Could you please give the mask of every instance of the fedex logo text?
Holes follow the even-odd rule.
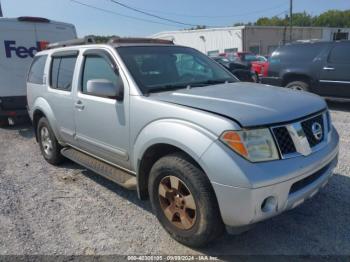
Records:
[[[20,46],[16,47],[16,41],[9,41],[5,40],[4,42],[5,48],[6,57],[8,58],[12,58],[13,53],[18,57],[23,59],[26,58],[30,57],[34,57],[35,53],[42,50],[45,46],[48,43],[44,41],[37,42],[37,46],[28,48],[23,46]]]

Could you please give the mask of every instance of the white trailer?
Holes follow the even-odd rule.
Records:
[[[9,118],[13,119],[18,116],[26,115],[26,75],[35,53],[43,49],[48,43],[67,40],[76,38],[77,34],[74,25],[60,22],[52,21],[44,18],[28,17],[21,17],[17,18],[0,18],[0,123],[6,123]]]
[[[215,28],[195,30],[189,30],[173,31],[161,32],[151,36],[152,38],[156,38],[170,40],[177,44],[191,47],[196,49],[210,56],[215,56],[222,52],[233,53],[231,52],[243,51],[243,41],[242,39],[244,26],[236,26],[238,27]]]

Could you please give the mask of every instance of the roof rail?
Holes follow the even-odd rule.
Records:
[[[324,40],[320,39],[304,39],[300,40],[297,40],[291,43],[313,43],[324,42]]]
[[[18,17],[17,20],[21,22],[28,22],[45,23],[49,23],[50,21],[49,19],[40,17],[36,17],[24,16],[20,16],[22,17]]]
[[[149,44],[166,44],[173,45],[174,43],[173,41],[169,40],[160,39],[150,38],[136,38],[130,37],[132,38],[126,37],[128,38],[117,37],[113,37],[115,38],[111,38],[108,42],[108,44],[113,44],[132,43],[137,43],[144,44],[142,43]]]
[[[80,38],[66,41],[58,42],[47,45],[46,49],[52,49],[62,47],[73,46],[80,45],[95,44],[96,42],[94,38],[95,37],[87,36],[89,37]]]

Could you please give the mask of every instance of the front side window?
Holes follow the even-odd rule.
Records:
[[[233,82],[238,81],[231,74],[211,59],[198,51],[190,48],[174,46],[125,46],[123,47],[118,47],[117,50],[128,69],[143,93],[158,92],[173,89],[185,88],[189,86],[194,87],[217,84],[227,82]]]
[[[38,56],[34,58],[33,62],[29,71],[28,78],[28,82],[35,84],[40,84],[40,85],[44,84],[43,81],[44,71],[46,63],[47,55],[43,55],[45,56]]]
[[[100,56],[96,55],[89,55],[85,57],[84,67],[82,81],[82,92],[86,94],[88,93],[87,90],[87,82],[90,80],[101,79],[108,80],[114,84],[115,85],[117,85],[119,76],[116,73],[113,67],[111,62]]]
[[[342,43],[341,44],[337,44],[332,50],[329,57],[329,62],[333,63],[346,64],[350,64],[350,44]]]
[[[74,72],[76,62],[77,58],[76,56],[66,56],[62,57],[53,57],[51,67],[51,71],[50,84],[51,88],[56,89],[58,89],[66,91],[71,91]]]

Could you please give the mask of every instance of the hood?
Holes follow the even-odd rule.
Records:
[[[246,127],[260,126],[269,125],[292,121],[322,110],[327,107],[325,100],[314,94],[277,87],[252,83],[237,82],[211,86],[199,87],[168,92],[163,92],[151,94],[149,98],[160,101],[167,102],[199,109],[225,116],[238,122],[241,126]]]

